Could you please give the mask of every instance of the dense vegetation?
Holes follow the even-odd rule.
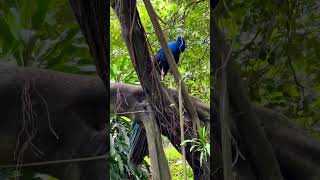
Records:
[[[260,1],[253,0],[249,1],[231,1],[227,0],[218,7],[217,12],[220,16],[220,24],[228,38],[228,43],[233,44],[231,57],[241,64],[242,74],[248,86],[251,99],[258,103],[284,113],[288,117],[296,121],[313,132],[319,132],[320,98],[320,76],[319,72],[320,66],[320,40],[319,36],[320,20],[319,2],[314,0]]]

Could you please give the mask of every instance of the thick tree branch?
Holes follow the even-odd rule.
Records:
[[[95,64],[97,73],[103,82],[106,90],[106,102],[110,101],[109,97],[110,89],[109,91],[110,82],[109,78],[110,70],[109,66],[110,62],[110,58],[109,54],[110,48],[110,36],[108,35],[109,31],[110,11],[109,1],[97,0],[69,0],[71,6],[73,10],[75,16],[80,26],[81,30],[84,35],[88,45]],[[104,179],[109,177],[109,164],[105,161],[101,161],[100,165],[105,162],[105,177],[98,177]],[[110,128],[106,128],[106,132],[107,136],[105,153],[109,152],[109,129]],[[92,165],[88,164],[88,171],[92,171],[97,165]],[[109,108],[106,108],[106,114],[104,115],[109,115]],[[105,121],[107,127],[109,126],[109,121]],[[97,179],[95,176],[89,178]],[[96,116],[93,113],[92,116]]]
[[[231,141],[231,134],[229,123],[230,114],[229,107],[229,101],[227,85],[227,65],[230,57],[231,49],[230,49],[227,56],[225,56],[227,54],[221,54],[224,55],[223,57],[221,57],[220,61],[217,61],[217,68],[218,66],[217,72],[219,76],[217,84],[217,89],[220,93],[219,100],[219,119],[221,126],[221,138],[222,154],[223,166],[224,176],[224,180],[232,180],[234,179],[232,171],[232,162]]]
[[[258,179],[264,180],[279,179],[283,179],[280,170],[279,165],[276,158],[271,145],[267,139],[262,128],[259,126],[259,122],[257,116],[253,111],[247,94],[243,86],[242,81],[240,77],[239,67],[233,61],[229,61],[227,67],[228,79],[227,77],[228,85],[228,91],[232,108],[238,115],[235,122],[246,149],[252,167],[256,170]],[[210,19],[214,23],[213,27],[214,39],[217,54],[213,57],[221,64],[223,57],[227,57],[229,50],[225,42],[223,34],[218,27],[216,21],[215,23],[216,18]]]

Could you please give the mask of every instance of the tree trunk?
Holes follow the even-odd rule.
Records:
[[[241,79],[239,67],[237,65],[232,59],[229,59],[231,49],[226,45],[223,34],[220,30],[216,22],[217,18],[213,17],[211,19],[211,28],[213,28],[213,43],[216,50],[213,57],[217,65],[216,70],[222,69],[227,71],[227,90],[231,107],[236,114],[238,114],[236,119],[233,120],[239,134],[240,140],[244,146],[241,150],[246,153],[251,166],[254,167],[257,178],[263,180],[283,180],[280,170],[279,165],[274,153],[271,145],[262,129],[259,125],[259,122],[255,114],[252,109],[251,104],[244,86]]]
[[[1,105],[0,112],[1,118],[0,123],[0,141],[5,143],[0,144],[0,164],[14,163],[12,154],[17,140],[15,137],[19,132],[12,123],[20,121],[18,116],[21,111],[19,108],[22,104],[14,102],[19,101],[25,81],[35,81],[37,90],[47,99],[47,104],[52,115],[57,114],[51,118],[51,124],[56,124],[53,128],[58,131],[58,135],[63,134],[69,139],[70,144],[66,143],[53,144],[52,138],[54,137],[50,131],[43,128],[39,127],[39,136],[41,136],[35,144],[40,150],[44,151],[43,147],[52,147],[47,149],[42,157],[44,159],[64,159],[68,158],[73,154],[67,154],[68,150],[72,150],[72,145],[84,139],[78,139],[81,134],[89,132],[93,135],[102,129],[105,122],[105,93],[104,84],[99,78],[26,68],[6,67],[0,67],[0,93]],[[252,111],[256,114],[259,126],[263,128],[267,139],[271,144],[276,157],[279,162],[281,172],[284,178],[288,180],[317,180],[320,176],[320,142],[309,136],[306,131],[296,125],[282,114],[270,109],[251,104]],[[110,90],[110,112],[128,112],[133,111],[135,106],[147,98],[143,89],[139,86],[117,83],[111,83]],[[236,179],[243,180],[257,180],[254,168],[249,163],[250,157],[246,156],[244,161],[240,156],[234,167],[236,175]],[[211,165],[211,172],[215,179],[224,179],[221,175],[221,162],[220,137],[214,136],[213,148],[215,152],[212,156],[215,161]],[[195,106],[201,121],[208,122],[210,109],[208,105],[202,102],[198,98],[192,97],[191,99]],[[47,166],[40,169],[44,172],[48,172],[57,177],[61,177],[64,173],[63,169],[69,166]],[[39,157],[31,155],[24,159],[24,163],[39,161]],[[178,92],[170,88],[169,93],[173,95],[175,101],[178,102]],[[101,139],[96,141],[95,145],[104,145],[107,140],[101,135]],[[219,131],[219,125],[217,120],[213,116],[212,123],[216,130]],[[104,172],[104,165],[101,170],[100,168],[92,169],[92,173],[99,174]],[[47,116],[39,116],[40,119],[44,126],[48,123]],[[170,132],[166,133],[174,138],[180,139],[180,135]],[[235,138],[239,137],[237,130],[232,127],[232,132]],[[212,93],[213,99],[213,105],[217,103],[218,96]],[[232,110],[230,115],[234,121],[238,116]],[[44,113],[42,109],[37,108],[33,111],[39,114]],[[89,116],[93,113],[98,115],[95,117]],[[83,127],[86,127],[87,131],[83,131]],[[238,141],[238,145],[241,145],[241,141]],[[126,114],[127,117],[133,114]],[[193,128],[190,124],[189,128]]]

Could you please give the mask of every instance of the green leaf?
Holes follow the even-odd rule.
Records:
[[[12,47],[14,43],[14,39],[13,35],[10,30],[8,25],[3,17],[2,17],[0,13],[0,56],[2,54],[7,54]]]
[[[19,7],[21,22],[22,27],[26,29],[28,29],[32,28],[32,13],[34,10],[34,6],[30,6],[30,4],[33,2],[30,0],[20,0],[19,3]]]
[[[19,33],[20,35],[20,31],[22,28],[20,19],[20,15],[16,8],[13,7],[9,9],[9,12],[4,14],[4,19],[6,23],[9,27],[11,33],[15,39],[16,40],[18,41],[20,38]]]
[[[191,143],[195,141],[193,140],[184,140],[180,145],[182,146],[186,144],[187,143]]]
[[[205,148],[206,146],[206,150],[209,156],[210,156],[210,144],[208,143],[207,142]]]
[[[47,15],[49,11],[49,9],[52,3],[52,0],[36,0],[37,9],[36,10],[32,18],[32,27],[36,29],[38,29],[44,22]]]
[[[200,166],[202,166],[202,164],[204,153],[201,152],[200,155]]]

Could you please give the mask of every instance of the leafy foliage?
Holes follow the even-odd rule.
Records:
[[[129,166],[128,163],[129,144],[129,140],[131,125],[131,121],[124,117],[115,117],[111,118],[111,129],[110,139],[111,151],[111,171],[110,169],[111,175],[111,179],[119,180],[124,179],[147,179],[150,175],[148,171],[149,165],[145,162],[140,169],[136,170]]]
[[[120,26],[119,21],[114,13],[112,9],[109,11],[111,12],[110,21],[110,36],[111,34],[110,41],[110,79],[111,81],[128,83],[131,84],[138,84],[140,83],[133,67],[125,44],[123,39],[121,35],[121,30]]]
[[[319,128],[320,102],[319,95],[320,91],[320,76],[319,72],[320,64],[320,37],[319,39],[320,19],[319,2],[314,0],[262,1],[251,0],[249,1],[233,1],[227,0],[217,8],[217,14],[221,15],[220,24],[229,39],[229,45],[234,40],[232,59],[241,63],[242,75],[246,81],[249,88],[248,90],[252,100],[282,112],[311,130],[314,131]]]
[[[192,145],[190,149],[190,151],[196,151],[200,152],[200,164],[202,167],[203,161],[207,161],[210,155],[210,146],[209,135],[209,131],[204,127],[200,127],[198,130],[198,138],[194,138],[190,140],[186,140],[181,143],[181,146],[183,146],[187,143],[191,143]]]
[[[95,69],[92,63],[88,47],[80,30],[79,26],[76,22],[69,5],[67,1],[55,0],[49,0],[45,1],[39,0],[34,1],[28,0],[20,0],[16,1],[8,1],[1,3],[0,18],[0,62],[3,63],[15,64],[21,66],[33,66],[67,72],[76,73],[94,73]]]
[[[166,157],[168,161],[170,171],[172,178],[172,180],[180,180],[184,179],[183,169],[182,164],[182,156],[171,144],[171,147],[164,148],[164,150]],[[187,162],[186,170],[187,168],[187,178],[188,180],[192,180],[193,178],[193,173],[191,167],[190,167]],[[145,157],[146,162],[150,163],[150,159],[149,157]]]

